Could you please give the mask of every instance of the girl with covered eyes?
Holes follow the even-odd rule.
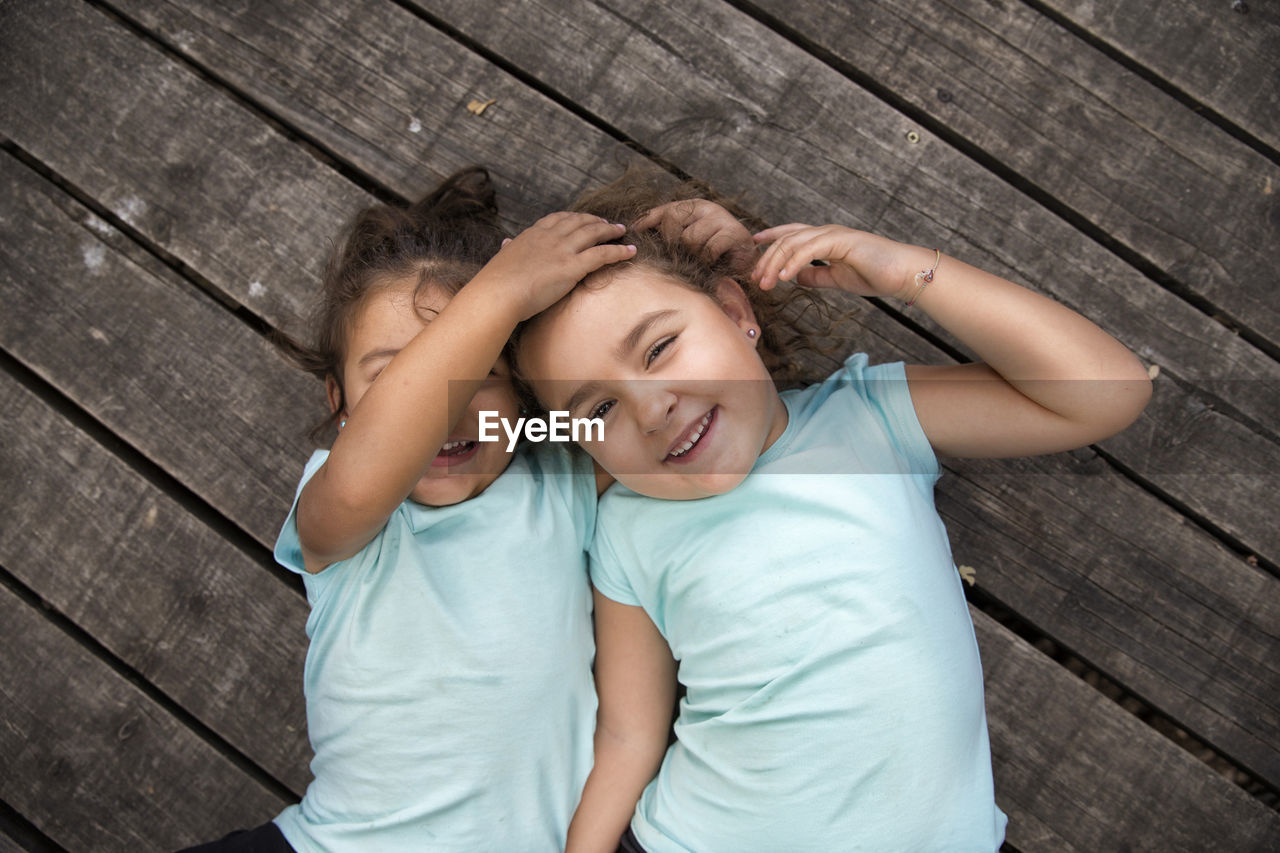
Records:
[[[370,206],[351,222],[326,271],[312,346],[293,352],[298,363],[324,381],[337,439],[310,459],[274,551],[278,562],[302,576],[311,608],[304,682],[313,776],[304,796],[269,823],[193,849],[192,853],[560,851],[591,762],[591,733],[596,709],[592,678],[591,604],[585,552],[593,527],[597,489],[591,462],[548,443],[508,451],[503,443],[478,441],[478,413],[488,410],[514,420],[518,406],[503,351],[515,324],[557,300],[589,271],[631,255],[630,247],[608,243],[624,229],[586,214],[552,213],[505,244],[488,173],[474,168],[462,171],[412,206]]]
[[[784,225],[754,235],[764,254],[752,250],[750,234],[724,210],[705,199],[670,203],[690,191],[634,172],[582,200],[574,209],[635,225],[621,240],[637,246],[636,256],[600,269],[518,331],[517,372],[543,406],[604,419],[604,438],[583,446],[617,482],[601,498],[591,556],[597,649],[595,672],[599,701],[594,764],[568,835],[569,851],[645,851],[993,851],[1001,847],[1006,821],[994,798],[978,647],[933,493],[941,456],[991,457],[1050,453],[1091,443],[1122,429],[1138,416],[1151,393],[1146,371],[1132,354],[1098,327],[1060,304],[941,253],[837,226]],[[981,363],[943,366],[871,364],[859,353],[820,384],[780,393],[772,378],[787,366],[777,282],[787,280],[913,304],[978,354]],[[684,686],[670,747],[667,740],[677,681]]]

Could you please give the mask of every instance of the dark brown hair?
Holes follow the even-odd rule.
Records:
[[[456,294],[499,249],[506,234],[499,224],[495,192],[487,170],[477,166],[462,170],[445,179],[437,188],[407,207],[379,204],[361,210],[344,228],[331,254],[324,273],[319,300],[310,320],[311,340],[306,345],[280,340],[280,349],[290,361],[319,378],[334,377],[340,392],[340,409],[346,404],[342,377],[347,342],[354,320],[366,296],[380,286],[417,274],[417,289],[429,286],[442,288],[451,295]],[[310,435],[318,441],[337,418],[336,411],[315,426]]]
[[[765,224],[734,202],[716,194],[705,182],[681,180],[654,167],[631,166],[615,181],[580,196],[569,209],[628,225],[628,230],[614,242],[636,245],[636,253],[631,259],[610,265],[587,276],[578,286],[590,289],[605,286],[619,273],[638,267],[653,270],[714,299],[718,282],[726,276],[741,285],[761,328],[758,352],[777,385],[785,387],[802,379],[803,368],[797,354],[812,347],[796,326],[801,315],[813,308],[825,317],[828,305],[808,291],[786,287],[763,292],[748,278],[759,254],[753,250],[726,253],[713,260],[703,257],[679,240],[668,240],[656,229],[637,230],[630,226],[649,211],[670,202],[705,199],[724,206],[751,231],[761,230]],[[514,366],[520,392],[527,405],[534,402],[526,382],[521,380],[518,362]],[[516,353],[521,332],[530,321],[518,328],[511,344]]]

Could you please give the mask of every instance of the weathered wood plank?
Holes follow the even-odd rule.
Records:
[[[146,263],[116,231],[8,157],[0,157],[0,273],[0,345],[266,545],[273,545],[301,464],[310,452],[302,433],[325,411],[319,384],[288,366],[271,351],[270,345],[211,300],[156,265]]]
[[[186,68],[170,60],[91,7],[68,0],[37,0],[0,6],[0,32],[6,59],[0,69],[0,131],[130,225],[218,286],[233,299],[276,324],[297,325],[308,309],[330,239],[355,209],[369,202],[368,196]]]
[[[1141,357],[1211,397],[1223,398],[1245,418],[1241,434],[1259,433],[1258,442],[1274,441],[1280,417],[1280,394],[1253,394],[1225,377],[1280,381],[1280,364],[1145,277],[947,145],[925,133],[915,146],[904,138],[910,122],[845,79],[741,13],[713,1],[646,4],[642,15],[624,4],[571,2],[549,9],[505,1],[479,5],[451,0],[416,0],[482,44],[535,75],[687,171],[708,179],[725,192],[751,194],[769,220],[838,221],[906,240],[943,246],[966,260],[1045,292],[1090,317],[1133,347]],[[1156,482],[1263,553],[1280,548],[1280,535],[1270,523],[1244,530],[1238,526],[1241,497],[1224,488],[1210,497],[1180,491],[1177,481]]]
[[[386,186],[414,197],[454,170],[478,162],[492,168],[506,221],[525,225],[636,155],[397,5],[380,0],[321,0],[228,4],[214,0],[108,0],[115,9],[150,30],[194,62],[206,67]],[[467,110],[468,103],[494,101],[478,116]]]
[[[5,588],[0,588],[0,669],[7,674],[0,684],[0,754],[4,755],[5,772],[0,775],[0,796],[51,838],[68,849],[129,853],[170,850],[221,835],[233,828],[267,821],[287,804],[247,775],[143,694]]]
[[[937,502],[946,521],[956,562],[973,566],[980,588],[1017,611],[1020,617],[1050,632],[1093,665],[1268,781],[1280,776],[1280,580],[1241,561],[1169,509],[1151,507],[1143,493],[1085,450],[1077,454],[1003,463],[950,463],[952,474],[939,484]]]
[[[1280,148],[1280,86],[1276,85],[1280,67],[1280,14],[1273,3],[1240,1],[1208,3],[1192,0],[1164,0],[1157,4],[1135,0],[1100,4],[1091,0],[1039,0],[1044,5],[1133,59],[1276,150]]]
[[[1027,6],[1015,3],[998,6],[978,0],[879,0],[852,5],[832,0],[758,0],[752,3],[973,144],[1158,267],[1181,287],[1213,303],[1215,308],[1280,345],[1280,301],[1275,300],[1271,247],[1280,241],[1280,167]]]
[[[0,373],[0,429],[6,437],[0,449],[0,480],[9,485],[0,532],[0,565],[242,753],[301,795],[309,780],[305,706],[301,689],[308,609],[305,600],[241,552],[7,376]]]
[[[1076,645],[1073,643],[1069,643],[1074,647]],[[1056,628],[1055,629],[1056,631]]]
[[[346,35],[331,20],[333,15],[310,14],[290,3],[278,9],[255,4],[256,12],[243,18],[219,5],[193,5],[190,13],[166,5],[156,10],[128,8],[150,24],[166,27],[160,35],[178,45],[196,45],[194,59],[223,76],[239,75],[236,82],[251,88],[258,79],[270,80],[281,77],[289,81],[289,91],[299,94],[306,104],[322,105],[343,79],[362,76],[356,73],[361,66],[347,67],[337,78],[322,77],[316,82],[307,82],[306,71],[315,65],[316,39],[320,36],[333,42],[332,55],[346,55],[336,47]],[[1210,491],[1196,490],[1175,496],[1197,511],[1211,516],[1213,522],[1250,543],[1259,553],[1280,549],[1280,535],[1269,522],[1256,523],[1257,502],[1242,500],[1234,490],[1222,487],[1222,480],[1210,479]],[[1277,366],[1218,327],[1217,352],[1236,347],[1250,358],[1245,366],[1229,357],[1213,367],[1222,369],[1266,369],[1280,377]],[[1241,403],[1270,411],[1276,406],[1267,396],[1245,395]],[[282,98],[279,89],[268,86],[250,89],[256,99],[270,101]],[[364,72],[363,76],[376,75],[387,63],[365,54],[361,60],[375,67]],[[344,135],[330,130],[326,142],[341,147],[347,137],[360,135],[353,130]],[[382,20],[372,7],[364,9],[358,20]],[[298,31],[308,33],[294,41],[285,41],[286,35]],[[381,141],[392,148],[397,144],[395,136]],[[375,161],[354,147],[352,155]],[[264,57],[270,57],[275,63],[267,73]],[[1198,315],[1194,316],[1209,329],[1213,323]],[[242,69],[246,67],[258,69],[258,73],[249,76]],[[1186,328],[1176,336],[1185,343]],[[360,124],[357,116],[342,119]],[[1174,440],[1167,440],[1167,446],[1181,446]],[[1248,426],[1239,430],[1248,438]],[[1142,349],[1152,350],[1144,339]],[[326,21],[328,29],[316,28]],[[1256,423],[1271,423],[1266,417]],[[270,20],[258,17],[270,13]],[[1144,314],[1144,322],[1153,319]],[[1136,459],[1127,463],[1136,467]]]
[[[1203,764],[1131,716],[1115,714],[1112,702],[1054,666],[1044,666],[1044,657],[979,611],[971,609],[982,653],[998,804],[1010,815],[1008,840],[1020,850],[1090,853],[1103,850],[1199,853],[1206,850],[1271,851],[1280,833],[1280,816],[1210,771]]]

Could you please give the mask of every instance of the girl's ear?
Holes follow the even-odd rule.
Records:
[[[325,377],[325,388],[327,400],[332,413],[340,414],[345,417],[346,413],[343,409],[343,396],[342,389],[334,376],[330,375]]]
[[[717,281],[715,298],[726,314],[743,330],[758,329],[758,324],[749,300],[741,286],[735,281],[728,277],[722,277]]]

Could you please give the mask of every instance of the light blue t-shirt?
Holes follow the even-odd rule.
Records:
[[[304,573],[295,519],[296,500],[275,547],[277,561],[303,575],[311,608],[304,682],[314,778],[301,803],[287,808],[274,820],[296,851],[406,851],[562,851],[568,825],[590,768],[596,703],[591,668],[594,652],[585,552],[595,522],[595,482],[589,459],[546,444],[519,451],[505,472],[477,497],[453,506],[433,508],[406,501],[394,512],[382,532],[359,553],[316,574]],[[304,485],[328,455],[320,450],[307,462]]]
[[[902,364],[869,367],[860,353],[822,384],[783,394],[789,424],[739,487],[726,494],[693,501],[655,501],[615,484],[602,498],[592,550],[592,583],[611,600],[643,607],[672,648],[687,695],[681,700],[674,744],[638,803],[631,828],[648,853],[740,851],[922,851],[995,851],[1001,844],[1007,819],[995,805],[978,648],[959,579],[932,495],[940,469],[913,410]]]

